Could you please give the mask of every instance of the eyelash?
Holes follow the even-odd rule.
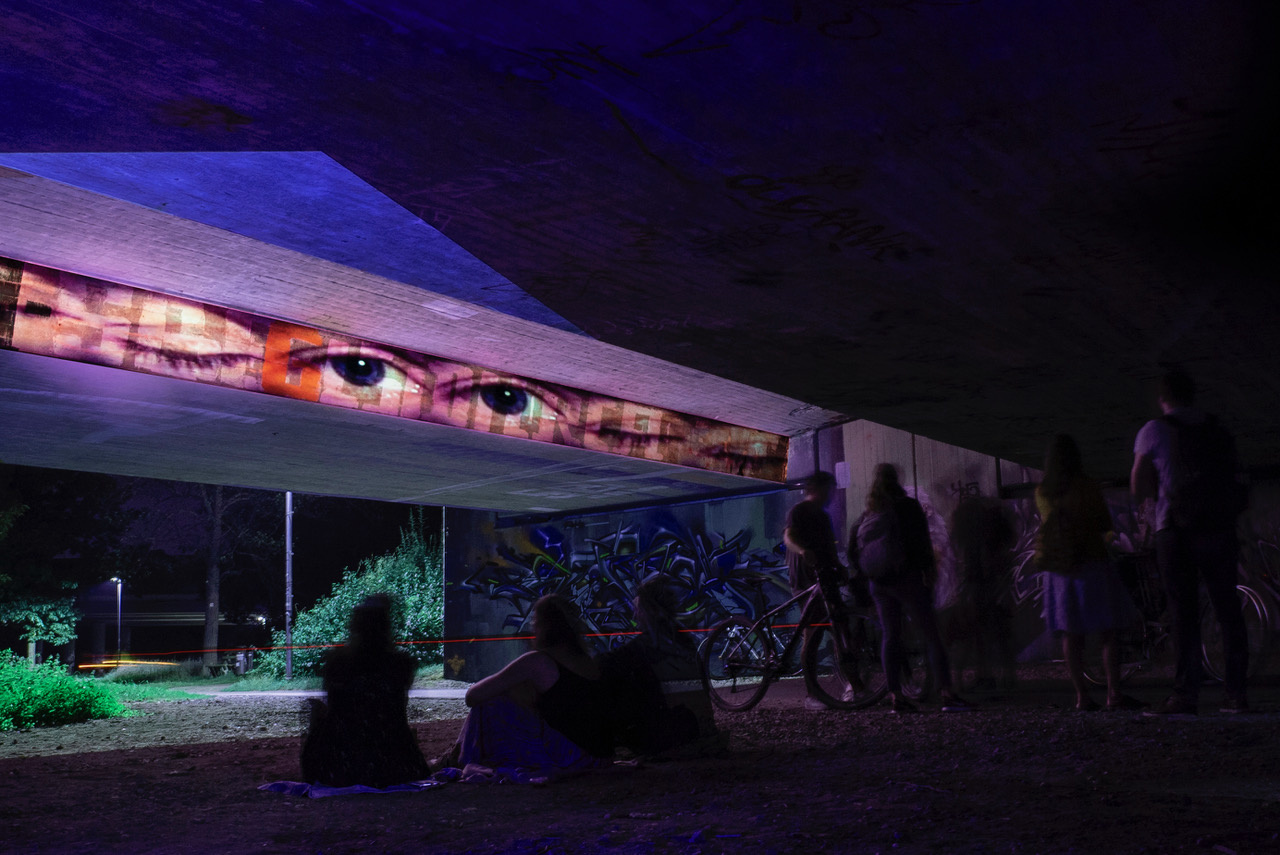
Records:
[[[155,357],[168,366],[181,369],[194,369],[198,370],[239,365],[249,359],[246,355],[230,353],[217,353],[202,355],[162,348],[156,348],[135,342],[128,342],[128,350],[131,352]]]
[[[455,378],[444,384],[446,393],[452,396],[470,398],[483,395],[486,390],[508,388],[522,393],[541,403],[544,410],[551,414],[551,418],[558,420],[567,419],[567,408],[565,400],[555,392],[544,387],[539,387],[517,378],[512,377],[499,380],[480,380]],[[514,417],[519,414],[509,414],[508,417]],[[486,402],[485,406],[493,407]]]
[[[317,348],[295,352],[292,356],[326,368],[342,375],[335,366],[336,361],[350,357],[362,357],[398,372],[417,386],[427,385],[415,373],[423,370],[390,353],[373,351],[360,348],[331,346],[327,348]],[[515,377],[498,381],[481,381],[453,379],[437,386],[437,392],[442,392],[450,397],[471,397],[484,394],[487,389],[509,388],[527,395],[541,403],[544,409],[554,414],[556,418],[565,418],[565,407],[560,404],[560,397],[550,390],[537,387]],[[520,413],[510,413],[507,417],[519,417]]]

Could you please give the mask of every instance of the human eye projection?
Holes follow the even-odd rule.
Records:
[[[0,346],[30,353],[427,422],[773,481],[785,480],[787,441],[785,437],[363,340],[18,261],[4,262],[21,270],[15,295],[0,295],[0,315],[13,321],[0,327]]]

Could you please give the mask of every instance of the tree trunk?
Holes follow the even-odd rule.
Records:
[[[223,489],[220,485],[205,489],[205,501],[209,516],[209,537],[206,570],[206,583],[203,663],[207,671],[218,663],[220,605],[221,557],[223,532]]]

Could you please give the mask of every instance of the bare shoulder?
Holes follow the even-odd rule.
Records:
[[[553,685],[559,679],[559,671],[555,659],[546,652],[534,650],[524,654],[512,662],[508,667],[512,671],[513,675],[530,682],[538,693],[545,691]]]

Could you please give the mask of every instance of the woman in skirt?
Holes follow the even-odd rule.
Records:
[[[1107,686],[1107,710],[1140,709],[1144,704],[1119,692],[1119,655],[1117,631],[1137,618],[1138,612],[1107,556],[1107,536],[1113,536],[1112,521],[1099,486],[1085,475],[1079,448],[1072,437],[1062,434],[1055,436],[1048,450],[1043,481],[1035,492],[1041,523],[1037,539],[1037,564],[1043,576],[1044,619],[1049,630],[1062,637],[1068,674],[1076,693],[1076,710],[1095,711],[1100,706],[1090,697],[1083,671],[1083,653],[1086,635],[1100,635]]]

